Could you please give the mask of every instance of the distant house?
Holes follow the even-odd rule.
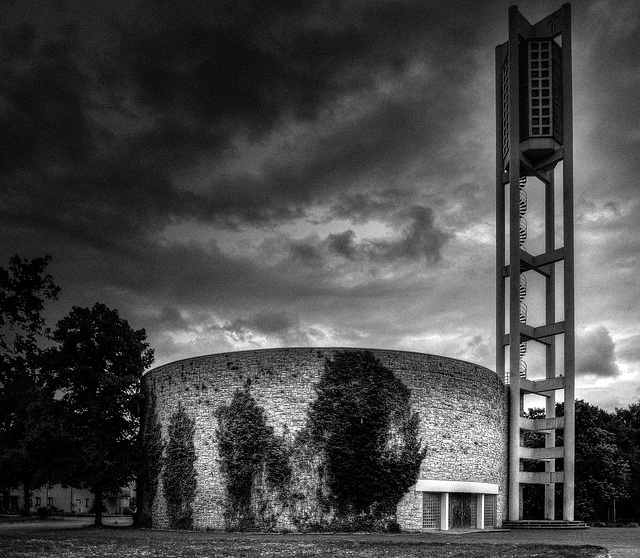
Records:
[[[94,495],[89,489],[80,489],[57,484],[50,486],[45,486],[32,492],[31,511],[35,512],[38,508],[47,507],[68,514],[84,514],[93,513]],[[123,514],[131,508],[131,501],[135,496],[135,484],[123,488],[116,494],[107,495],[104,499],[104,504],[107,514]],[[24,495],[22,489],[15,489],[6,494],[2,494],[2,513],[19,513],[24,506]]]

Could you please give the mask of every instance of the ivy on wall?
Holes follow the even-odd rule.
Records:
[[[416,482],[421,463],[426,453],[418,436],[419,418],[410,408],[410,390],[369,351],[341,351],[325,361],[325,370],[316,388],[317,398],[311,405],[308,413],[307,434],[311,443],[323,456],[324,466],[323,471],[329,494],[329,503],[335,512],[337,528],[394,528],[396,504],[409,487]]]
[[[259,482],[264,482],[267,491],[285,494],[291,475],[287,445],[283,440],[274,435],[273,428],[267,426],[264,411],[256,402],[247,388],[237,390],[228,406],[221,406],[217,412],[218,424],[217,437],[221,472],[226,482],[227,502],[225,520],[230,530],[245,530],[255,528],[268,528],[273,525],[265,525],[266,519],[265,514],[268,504],[258,511],[252,503],[252,498]],[[257,516],[256,511],[262,512]]]
[[[152,527],[151,509],[156,495],[163,462],[164,443],[162,439],[162,429],[157,417],[157,400],[155,394],[149,392],[143,383],[144,400],[149,402],[143,409],[141,420],[141,445],[140,468],[137,480],[137,495],[139,506],[136,518],[136,524],[141,527]]]
[[[196,474],[194,466],[196,458],[194,443],[195,422],[180,405],[178,409],[171,417],[168,429],[169,438],[166,448],[162,477],[170,529],[193,529],[193,504],[196,488]]]

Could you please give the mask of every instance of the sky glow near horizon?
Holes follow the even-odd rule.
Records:
[[[494,48],[506,40],[509,1],[399,0],[337,2],[273,1],[116,1],[107,3],[25,0],[0,5],[0,47],[3,82],[0,86],[0,266],[14,253],[29,258],[52,254],[51,272],[62,289],[61,298],[47,309],[52,324],[75,307],[100,301],[115,309],[136,328],[144,327],[159,364],[203,354],[268,347],[333,346],[411,350],[467,360],[495,368],[495,135]],[[640,401],[640,226],[639,211],[640,140],[640,4],[633,0],[584,0],[572,5],[573,47],[576,258],[577,397],[609,410]],[[562,1],[520,2],[520,11],[533,23],[562,6]],[[535,252],[542,224],[531,215],[528,248]],[[526,358],[531,378],[540,373],[541,352],[532,349]],[[531,277],[529,304],[535,320],[538,283]],[[541,202],[533,180],[528,188],[531,205]]]

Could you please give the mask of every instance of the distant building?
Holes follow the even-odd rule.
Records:
[[[67,514],[86,514],[94,512],[94,494],[88,489],[80,489],[57,484],[50,486],[45,486],[32,492],[31,511],[35,512],[38,508],[45,507]],[[110,494],[104,498],[104,504],[107,514],[122,514],[129,511],[132,501],[135,496],[135,484],[121,489],[118,494]],[[14,489],[8,494],[2,495],[2,513],[19,513],[24,508],[24,495],[22,489]]]

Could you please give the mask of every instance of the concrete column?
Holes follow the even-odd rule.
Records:
[[[496,49],[495,80],[496,86],[496,221],[496,326],[496,372],[501,380],[506,381],[505,372],[505,348],[503,341],[505,330],[505,278],[503,272],[505,265],[506,226],[505,219],[505,185],[503,181],[503,139],[502,135],[503,115],[502,67],[506,51],[505,45],[499,45]]]
[[[484,523],[485,519],[484,512],[485,494],[478,494],[477,497],[477,526],[476,524],[477,529],[484,529]]]
[[[550,254],[555,248],[555,188],[554,173],[550,172],[549,182],[545,183],[545,251]],[[556,323],[556,305],[555,264],[550,264],[548,271],[549,275],[545,279],[546,311],[546,324]],[[553,337],[548,340],[546,348],[546,378],[556,378],[556,341]],[[549,520],[555,520],[555,484],[545,484],[544,519]],[[552,391],[546,398],[546,418],[555,418],[556,393]],[[556,431],[552,430],[545,435],[545,448],[555,447],[556,441]],[[545,472],[555,472],[555,459],[545,462]]]
[[[440,530],[449,530],[449,493],[441,493],[440,523]]]
[[[573,521],[574,517],[575,448],[575,320],[574,265],[574,219],[573,196],[573,125],[572,94],[571,9],[570,4],[564,4],[562,8],[565,25],[562,36],[563,79],[563,144],[564,148],[563,171],[563,217],[565,258],[564,263],[564,373],[565,377],[564,412],[565,419],[564,438],[564,479],[563,502],[563,520]]]
[[[519,84],[519,48],[520,38],[518,26],[519,13],[516,6],[510,6],[509,11],[509,39],[508,43],[509,61],[509,120],[510,132],[509,143],[510,147],[509,168],[509,256],[510,271],[509,284],[509,350],[510,404],[509,437],[509,503],[508,516],[509,520],[519,520],[519,513],[520,427],[521,401],[519,366],[520,361],[519,348],[520,341],[519,294],[520,263],[519,222],[520,139],[520,124],[519,111],[520,107]]]

